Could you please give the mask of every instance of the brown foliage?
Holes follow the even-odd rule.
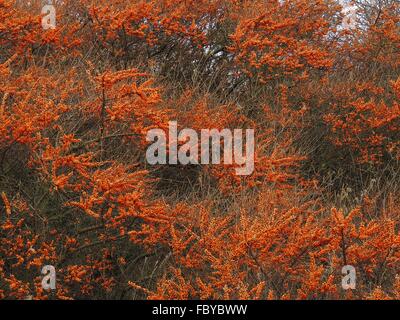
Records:
[[[399,8],[396,0],[376,11],[359,8],[363,19],[351,29],[342,29],[342,8],[336,1],[308,0],[280,1],[276,0],[112,1],[81,0],[57,2],[57,28],[42,30],[39,3],[21,5],[18,1],[0,0],[0,245],[0,299],[144,299],[400,299],[400,210],[397,204],[400,148]],[[255,171],[251,176],[236,176],[233,166],[191,165],[149,165],[145,159],[148,129],[168,129],[168,122],[177,120],[180,126],[195,129],[252,128],[256,130]],[[42,288],[40,270],[45,265],[54,265],[57,271],[57,290],[48,292]],[[342,266],[353,265],[357,271],[357,289],[349,293],[341,289]]]

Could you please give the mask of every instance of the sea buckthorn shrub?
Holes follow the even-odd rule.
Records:
[[[56,28],[43,30],[40,1],[0,0],[0,299],[400,299],[400,210],[396,200],[399,195],[400,88],[399,67],[399,9],[397,1],[359,3],[357,19],[351,27],[344,28],[343,7],[335,0],[243,0],[175,0],[55,1]],[[170,121],[177,121],[180,129],[253,129],[255,133],[254,172],[247,176],[237,176],[234,165],[151,165],[146,161],[147,133],[152,129],[168,130]],[[342,267],[352,265],[358,273],[355,290],[342,289]],[[42,288],[42,267],[53,265],[58,279],[55,291]]]

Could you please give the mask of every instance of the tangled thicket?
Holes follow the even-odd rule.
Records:
[[[400,122],[400,4],[399,0],[357,0],[357,21],[347,29],[342,26],[346,16],[336,0],[112,0],[56,0],[57,29],[43,30],[41,23],[41,1],[0,0],[0,265],[0,298],[15,299],[400,299],[400,213],[399,198]],[[149,166],[146,161],[146,133],[153,128],[166,128],[175,119],[184,128],[254,128],[256,133],[255,172],[250,176],[236,176],[232,166],[192,165]],[[48,292],[41,287],[41,267],[53,264],[57,271],[57,290]],[[343,291],[341,270],[346,264],[357,268],[357,289]]]

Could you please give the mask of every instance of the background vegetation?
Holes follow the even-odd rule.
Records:
[[[356,0],[357,20],[347,28],[342,6],[335,0],[112,0],[55,1],[58,28],[43,31],[40,14],[42,2],[0,0],[0,261],[0,297],[10,299],[400,299],[400,224],[399,187],[400,121],[400,4],[398,0]],[[255,174],[239,178],[230,166],[148,166],[145,161],[146,133],[150,128],[165,128],[172,119],[188,128],[255,128],[257,140]],[[57,268],[57,290],[48,293],[41,288],[41,267],[50,264]],[[351,264],[357,269],[357,290],[343,291],[341,267]]]

